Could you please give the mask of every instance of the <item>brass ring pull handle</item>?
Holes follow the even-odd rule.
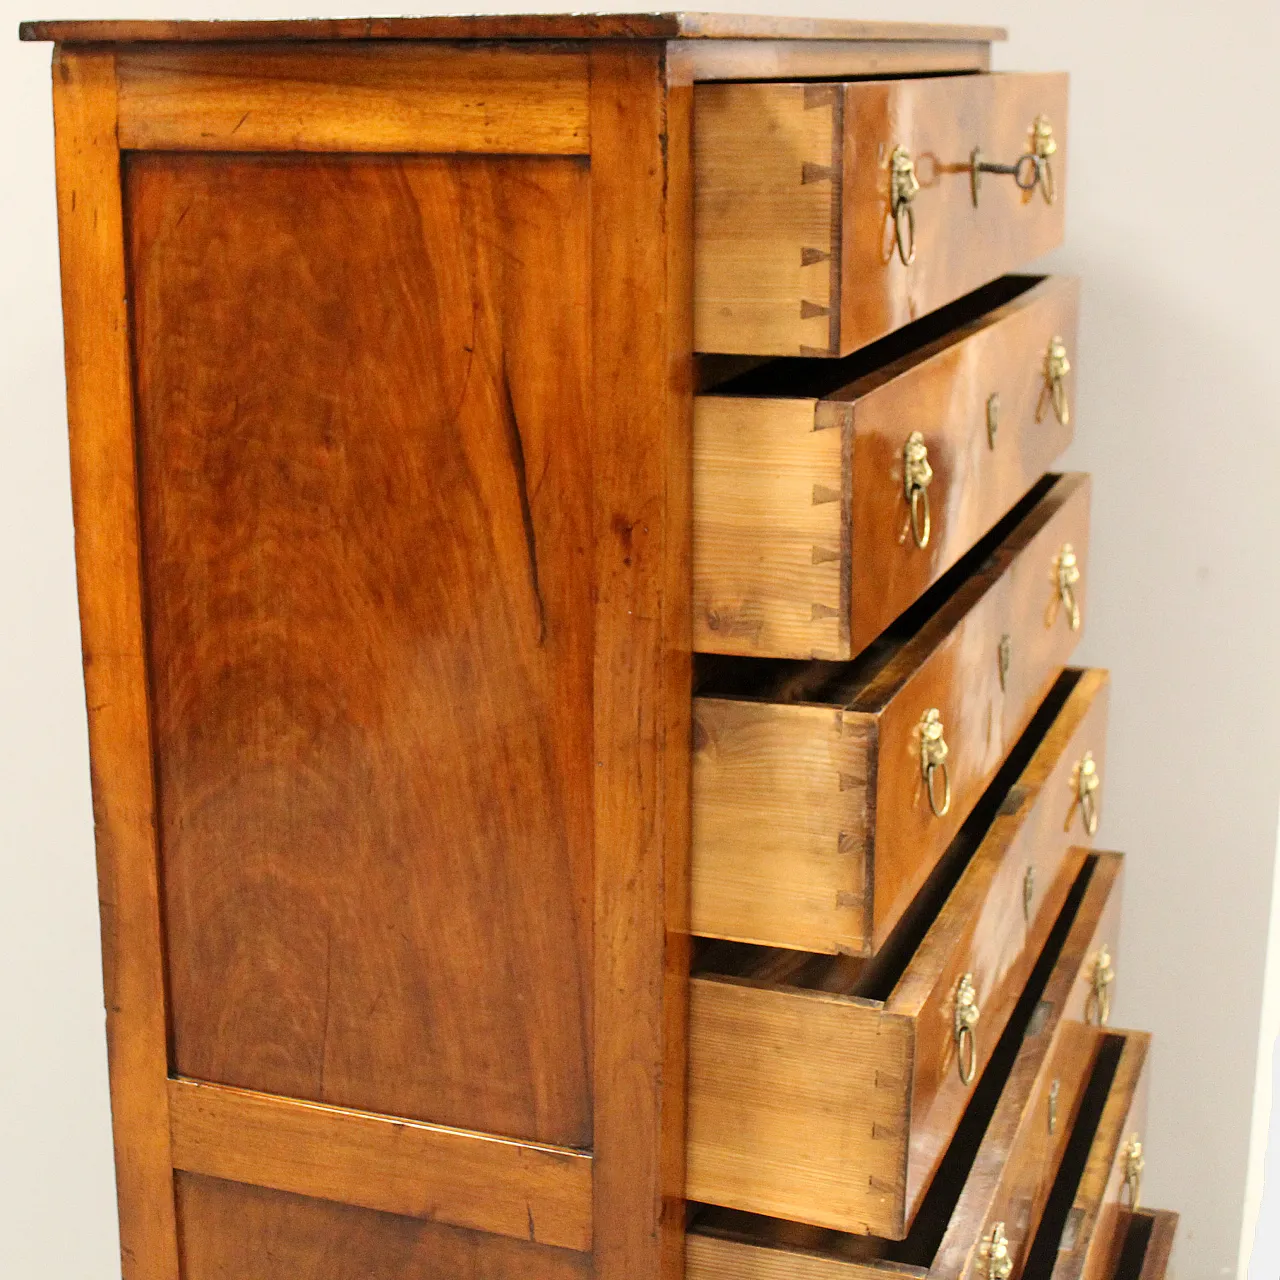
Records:
[[[1011,164],[987,162],[980,147],[974,147],[970,156],[971,197],[974,208],[979,207],[982,175],[987,173],[1012,177],[1017,187],[1026,193],[1039,188],[1046,203],[1050,205],[1054,203],[1056,192],[1051,159],[1058,149],[1048,117],[1041,115],[1036,117],[1031,130],[1031,149],[1021,155]]]
[[[1097,794],[1100,788],[1101,780],[1091,751],[1086,751],[1074,769],[1074,787],[1075,793],[1064,829],[1069,828],[1072,815],[1079,806],[1085,832],[1090,836],[1096,835],[1098,824]]]
[[[935,817],[946,816],[951,804],[951,785],[947,763],[948,747],[944,738],[944,728],[938,708],[929,708],[919,722],[921,770],[930,807]],[[938,800],[937,791],[939,777],[943,788],[942,799]]]
[[[931,517],[928,494],[928,488],[933,479],[933,471],[928,459],[927,447],[922,434],[917,431],[910,433],[903,450],[903,477],[904,493],[909,506],[911,532],[917,547],[924,548],[928,545],[931,532]]]
[[[1046,349],[1044,366],[1045,390],[1057,419],[1063,427],[1070,425],[1070,408],[1066,386],[1066,376],[1072,370],[1065,345],[1060,336],[1054,335]],[[1037,422],[1041,418],[1038,411]]]
[[[984,1237],[980,1246],[980,1267],[983,1280],[1009,1280],[1013,1269],[1013,1261],[1009,1251],[1009,1245],[1004,1222],[998,1222],[993,1225],[992,1231]]]
[[[921,187],[915,173],[914,163],[908,150],[903,145],[897,145],[890,155],[890,206],[893,220],[896,250],[903,265],[908,266],[915,261],[915,215],[913,202]]]
[[[970,1085],[975,1078],[977,1066],[976,1029],[980,1016],[980,1009],[977,1002],[977,992],[972,973],[966,973],[961,978],[957,988],[955,1000],[954,1029],[959,1074],[963,1084]]]
[[[1074,589],[1082,576],[1072,543],[1064,543],[1058,556],[1055,561],[1055,569],[1058,594],[1072,631],[1079,631],[1081,624],[1081,613]]]
[[[1090,993],[1086,1010],[1086,1022],[1102,1027],[1109,1024],[1111,1012],[1111,990],[1116,978],[1116,972],[1108,947],[1103,945],[1096,956],[1090,980]]]
[[[1139,1135],[1135,1133],[1126,1145],[1122,1157],[1122,1173],[1123,1177],[1122,1198],[1126,1196],[1128,1207],[1132,1210],[1137,1210],[1140,1206],[1141,1185],[1145,1164],[1142,1144]]]

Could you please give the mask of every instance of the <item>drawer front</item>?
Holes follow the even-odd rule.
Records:
[[[1000,580],[936,646],[884,707],[875,724],[876,769],[872,882],[873,947],[879,945],[920,889],[935,864],[1067,662],[1084,628],[1084,573],[1071,589],[1080,611],[1081,626],[1073,630],[1059,601],[1055,570],[1064,546],[1072,546],[1079,566],[1087,562],[1090,488],[1087,476],[1069,476],[1059,483],[1021,527],[1023,533],[1005,546]],[[944,816],[937,816],[921,766],[921,724],[929,710],[938,710],[947,745],[946,780],[939,784],[935,770],[934,798],[941,809],[949,781],[952,806]]]
[[[831,954],[873,955],[909,904],[1065,665],[1080,634],[1051,608],[1055,558],[1069,541],[1083,565],[1087,551],[1089,484],[1085,476],[1061,477],[1000,544],[993,555],[847,705],[805,705],[720,697],[694,699],[692,910],[694,934]],[[948,751],[944,769],[934,769],[934,807],[923,783],[920,724],[929,709],[939,710]],[[1001,689],[1001,641],[1007,634],[1010,659]],[[942,809],[948,784],[951,806],[939,817],[932,808]],[[1083,579],[1072,588],[1083,608]]]
[[[1076,349],[1078,281],[1050,278],[998,312],[999,318],[930,358],[852,402],[852,496],[851,655],[861,651],[1008,512],[1070,444],[1074,369],[1066,373],[1060,401],[1066,421],[1058,420],[1046,371],[1047,347],[1058,337],[1072,355]],[[925,547],[917,546],[903,472],[905,444],[917,431],[923,439],[932,476],[923,498],[928,507],[929,535]]]
[[[703,84],[695,88],[695,346],[698,351],[766,355],[844,355],[1054,248],[1062,239],[1066,168],[1066,75],[1002,74],[823,84]],[[1035,123],[1041,118],[1051,125],[1056,152],[1047,160],[1055,199],[1046,201],[1044,184],[1022,191],[1011,176],[986,175],[980,182],[975,206],[972,160],[977,147],[988,162],[1010,164],[1035,151]]]
[[[736,1212],[706,1211],[690,1239],[689,1276],[701,1279],[730,1274],[803,1280],[863,1274],[861,1267],[874,1263],[873,1275],[896,1275],[887,1259],[906,1261],[936,1277],[969,1275],[983,1237],[999,1222],[1020,1262],[1053,1186],[1062,1143],[1105,1033],[1070,1019],[1071,994],[1104,915],[1117,896],[1118,855],[1099,855],[1077,881],[1045,967],[1029,1024],[1012,1030],[992,1062],[995,1098],[988,1103],[976,1092],[974,1106],[987,1107],[985,1128],[955,1137],[913,1226],[903,1221],[892,1232],[881,1213],[840,1213],[889,1190],[884,1180],[893,1163],[878,1157],[904,1125],[906,1112],[886,1105],[895,1064],[906,1050],[899,1042],[891,1059],[875,1043],[878,1029],[898,1042],[910,1020],[893,1019],[863,1001],[858,1034],[829,1018],[838,998],[822,993],[737,985],[739,1016],[732,1038],[709,1041],[702,1029],[707,1013],[702,994],[712,986],[731,989],[734,983],[695,980],[690,1047],[689,1199],[814,1226],[786,1229],[790,1244],[750,1238],[761,1223]],[[761,997],[793,1004],[789,1021],[750,1019],[740,1012]],[[796,1069],[795,1045],[810,1042],[822,1067]],[[928,1244],[938,1220],[949,1223],[940,1245]],[[856,1237],[867,1229],[903,1242]],[[858,1083],[847,1093],[844,1084],[852,1074]]]
[[[985,1068],[1084,859],[1077,823],[1068,823],[1073,765],[1090,748],[1104,761],[1109,682],[1105,671],[1085,671],[1080,676],[1000,807],[999,813],[885,1006],[915,1018],[918,1049],[913,1064],[908,1204],[914,1206],[931,1179],[973,1090],[963,1080],[954,1027],[955,994],[966,974],[972,980],[980,1015],[972,1042],[976,1075]],[[1094,914],[1106,938],[1113,942],[1119,892],[1102,894]],[[1088,974],[1076,973],[1065,1017],[1083,1019]],[[1097,941],[1084,961],[1091,965],[1102,942]]]
[[[1130,1211],[1141,1199],[1141,1142],[1145,1127],[1147,1087],[1146,1066],[1150,1037],[1140,1032],[1106,1034],[1089,1094],[1098,1094],[1097,1072],[1106,1059],[1109,1082],[1104,1096],[1084,1098],[1049,1206],[1028,1257],[1028,1274],[1052,1276],[1052,1280],[1112,1280],[1123,1252]]]
[[[1060,422],[1047,373],[1046,349],[1056,337],[1074,355],[1079,284],[1072,279],[1048,278],[922,349],[820,400],[803,397],[704,394],[694,401],[694,646],[698,651],[764,657],[847,659],[857,655],[1016,505],[1070,443],[1075,369],[1064,374]],[[904,469],[904,445],[916,432],[923,440],[932,477],[916,504],[919,539],[912,533]]]

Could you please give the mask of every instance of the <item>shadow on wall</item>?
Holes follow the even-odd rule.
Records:
[[[1272,1103],[1262,1197],[1247,1280],[1275,1280],[1280,1274],[1280,1108],[1275,1103],[1280,1100],[1280,1037],[1278,1037],[1273,1057],[1272,1080]]]

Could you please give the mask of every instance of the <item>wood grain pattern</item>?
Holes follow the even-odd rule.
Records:
[[[1089,484],[1084,475],[1061,478],[994,551],[989,560],[913,635],[898,640],[878,669],[842,678],[819,666],[739,695],[706,685],[694,705],[693,930],[700,935],[828,953],[873,954],[905,910],[1064,666],[1079,636],[1052,607],[1053,559],[1068,540],[1086,563]],[[940,819],[930,812],[921,777],[918,724],[929,707],[940,709],[949,746],[952,810]],[[1003,634],[1012,635],[1013,658],[1004,691],[999,684],[998,647]]]
[[[591,422],[593,448],[595,620],[594,673],[595,887],[594,1274],[597,1280],[681,1279],[684,1242],[684,1100],[688,957],[689,728],[691,673],[689,601],[692,360],[689,342],[691,106],[687,86],[668,85],[663,48],[599,45],[591,54],[591,252],[593,260]]]
[[[912,1028],[909,1020],[855,999],[821,992],[798,992],[710,977],[692,980],[687,1191],[690,1199],[857,1232],[900,1234],[905,1181],[906,1082],[911,1072]]]
[[[838,343],[840,259],[842,97],[835,85],[730,83],[698,86],[695,91],[695,242],[694,347],[700,351],[790,355],[825,353]]]
[[[902,1243],[713,1209],[699,1212],[688,1245],[689,1280],[872,1280],[919,1279],[956,1280],[974,1274],[980,1241],[993,1222],[1005,1220],[1019,1267],[1052,1187],[1076,1101],[1082,1093],[1104,1033],[1078,1022],[1070,993],[1094,946],[1100,922],[1116,898],[1119,855],[1103,854],[1091,864],[1084,887],[1023,1038],[1006,1047],[1005,1074],[996,1078],[997,1089],[986,1124],[956,1140],[964,1146]],[[1060,1128],[1049,1134],[1048,1111],[1052,1081],[1059,1080]],[[787,1053],[799,1033],[788,1026],[767,1049]],[[846,1148],[842,1155],[848,1173],[865,1168],[863,1151]],[[786,1103],[793,1091],[804,1096],[802,1087],[778,1088],[762,1114]],[[853,1054],[849,1063],[828,1075],[831,1090],[850,1068],[867,1069]],[[730,1076],[745,1059],[741,1049],[721,1071]],[[844,1037],[828,1034],[828,1043],[840,1043]],[[739,1123],[758,1124],[759,1119],[743,1117]]]
[[[525,1280],[587,1280],[592,1275],[590,1257],[581,1253],[315,1199],[180,1172],[177,1183],[185,1278],[196,1280],[360,1280],[373,1276],[410,1280]]]
[[[982,1015],[975,1043],[980,1068],[993,1052],[1085,856],[1072,841],[1085,838],[1078,825],[1063,821],[1073,811],[1071,783],[1075,763],[1090,748],[1104,765],[1109,682],[1105,671],[1085,671],[1007,796],[945,905],[888,998],[886,1008],[913,1018],[917,1041],[911,1089],[911,1133],[907,1203],[910,1214],[930,1184],[970,1095],[958,1073],[953,1028],[954,994],[963,973],[972,974]],[[1027,869],[1035,876],[1029,918],[1024,906]],[[1083,998],[1073,1005],[1069,1017],[1084,1017]],[[1098,916],[1110,926],[1111,918],[1104,910]],[[1088,987],[1087,973],[1078,983]]]
[[[146,581],[175,1069],[192,1078],[567,1146],[590,1146],[591,644],[589,445],[581,429],[587,396],[587,168],[576,160],[146,155],[132,157],[128,177]]]
[[[232,152],[292,151],[443,152],[539,154],[587,154],[589,147],[587,58],[581,51],[515,51],[489,46],[311,44],[303,48],[257,46],[179,47],[122,52],[119,56],[120,140],[122,148]]]
[[[953,1035],[954,994],[962,973],[973,974],[982,1013],[976,1040],[978,1069],[985,1069],[1084,861],[1084,850],[1068,850],[1069,836],[1056,834],[1068,805],[1064,785],[1083,742],[1101,741],[1105,727],[1107,678],[1104,672],[1085,672],[1036,747],[950,894],[884,1000],[867,998],[883,978],[839,960],[822,964],[800,958],[770,975],[752,968],[742,977],[695,977],[690,1056],[690,1198],[898,1239],[904,1235],[929,1188],[973,1091],[959,1077]],[[1072,945],[1080,948],[1100,929],[1109,941],[1120,894],[1109,895],[1117,874],[1115,861],[1105,863],[1086,903]],[[1059,969],[1061,1016],[1083,1020],[1089,975],[1100,941]],[[1029,924],[1023,915],[1023,882],[1030,859],[1044,876]],[[829,1084],[799,1087],[796,1077],[812,1073]],[[905,1029],[886,1036],[885,1019]],[[795,1067],[792,1054],[815,1064]]]
[[[495,1138],[491,1136],[178,1079],[169,1082],[174,1167],[188,1172],[584,1252],[591,1250],[591,1157],[580,1152]]]
[[[53,63],[59,224],[77,574],[90,744],[110,1080],[123,1269],[128,1280],[179,1280],[165,1079],[168,1069],[150,716],[148,705],[135,466],[135,449],[120,167],[116,136],[115,55],[104,51],[58,51]]]
[[[850,41],[790,38],[783,40],[723,37],[714,39],[680,39],[669,45],[670,62],[692,81],[827,79],[854,76],[876,77],[989,71],[991,62],[990,44],[984,40],[958,39],[895,39]]]
[[[990,25],[936,24],[713,13],[652,12],[632,14],[570,13],[409,17],[363,17],[259,20],[71,20],[34,21],[20,24],[21,39],[87,42],[178,42],[378,40],[619,40],[718,39],[876,41],[993,41],[1006,39],[1006,29]]]
[[[700,651],[763,657],[850,659],[862,651],[1013,507],[1071,442],[1073,432],[1048,409],[1044,354],[1056,334],[1075,352],[1078,281],[1049,277],[1004,302],[1005,292],[991,294],[992,309],[978,298],[942,339],[929,328],[916,341],[899,334],[879,359],[870,348],[857,366],[877,365],[836,390],[807,396],[804,368],[794,371],[796,394],[786,398],[752,392],[703,394],[695,400],[695,645]],[[903,448],[910,433],[922,434],[934,475],[930,486],[931,536],[925,549],[912,540],[903,482]],[[992,448],[986,429],[988,398],[1000,397],[1000,428]],[[1067,394],[1074,403],[1074,371],[1067,377]]]
[[[705,84],[698,90],[696,347],[701,351],[764,355],[844,355],[1048,251],[1061,241],[1066,180],[1066,76],[1007,74],[852,81],[841,84]],[[1029,149],[1032,123],[1040,113],[1050,116],[1059,146],[1053,161],[1057,190],[1055,205],[989,174],[975,211],[970,193],[971,151],[980,145],[987,157],[1010,163]],[[909,150],[917,165],[915,260],[904,266],[894,250],[888,171],[890,154],[899,144]],[[820,116],[804,117],[803,101],[829,103]],[[812,256],[830,249],[831,260]]]
[[[1129,1215],[1121,1202],[1125,1151],[1130,1140],[1145,1136],[1148,1075],[1145,1070],[1150,1048],[1150,1035],[1138,1032],[1123,1032],[1124,1046],[1103,1113],[1090,1147],[1087,1161],[1059,1246],[1051,1280],[1112,1280],[1122,1249]]]

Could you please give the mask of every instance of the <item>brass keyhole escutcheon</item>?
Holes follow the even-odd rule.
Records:
[[[1078,631],[1081,625],[1081,611],[1076,596],[1075,589],[1081,578],[1081,572],[1076,554],[1072,543],[1064,543],[1054,563],[1058,597],[1071,630]]]
[[[1012,649],[1011,636],[1006,633],[1001,636],[998,646],[998,667],[1000,686],[1002,692],[1006,690],[1008,673],[1011,665]]]
[[[1000,407],[1000,397],[998,392],[991,394],[988,398],[986,406],[986,424],[989,449],[994,450],[999,427]]]
[[[899,145],[893,149],[890,158],[890,198],[891,214],[893,219],[896,250],[903,265],[908,266],[915,261],[915,214],[913,202],[921,187],[915,173],[914,163],[906,147]]]
[[[1141,1185],[1145,1164],[1142,1144],[1139,1135],[1134,1133],[1126,1145],[1122,1157],[1122,1173],[1123,1179],[1122,1198],[1127,1199],[1127,1205],[1132,1210],[1138,1209],[1140,1205]]]
[[[1036,885],[1036,875],[1034,865],[1028,865],[1024,874],[1023,887],[1023,898],[1024,920],[1027,924],[1031,924]]]
[[[977,1001],[977,992],[973,974],[968,972],[962,976],[957,987],[955,1000],[954,1029],[958,1068],[963,1085],[971,1084],[976,1074],[977,1063],[976,1030],[981,1014]]]
[[[944,727],[938,708],[930,708],[924,714],[919,724],[921,771],[930,808],[935,817],[946,816],[951,804],[951,784],[947,759],[949,750],[944,737]],[[938,796],[939,779],[942,787],[941,800]]]
[[[922,433],[915,431],[910,434],[903,448],[903,479],[904,495],[908,504],[911,530],[916,547],[925,548],[929,543],[931,531],[931,516],[928,493],[928,489],[935,475],[928,458],[928,451]]]
[[[1101,1027],[1109,1024],[1111,1012],[1111,989],[1116,979],[1116,971],[1108,946],[1104,944],[1099,950],[1093,966],[1090,982],[1090,993],[1086,1009],[1086,1022],[1094,1023]]]
[[[996,1222],[989,1234],[984,1237],[980,1247],[980,1263],[985,1280],[1009,1280],[1013,1269],[1013,1262],[1009,1249],[1009,1243],[1004,1222]]]
[[[1071,366],[1065,344],[1060,336],[1054,335],[1046,350],[1044,364],[1045,384],[1037,414],[1037,421],[1042,420],[1044,400],[1047,396],[1055,416],[1063,427],[1070,425],[1070,409],[1066,381]]]
[[[1072,807],[1068,812],[1064,830],[1069,828],[1072,815],[1079,808],[1085,832],[1090,836],[1094,836],[1098,828],[1098,797],[1101,781],[1096,762],[1089,749],[1074,768],[1073,787],[1074,793]]]

